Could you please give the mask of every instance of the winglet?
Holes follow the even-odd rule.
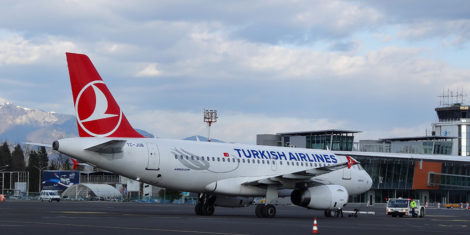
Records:
[[[73,170],[76,170],[79,164],[79,162],[73,158],[70,158],[73,164]]]
[[[346,156],[347,160],[347,163],[348,169],[354,165],[358,163],[356,160],[349,156]]]

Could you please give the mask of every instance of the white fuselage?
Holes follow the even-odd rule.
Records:
[[[133,179],[137,179],[152,185],[184,191],[197,192],[213,192],[230,195],[257,196],[265,195],[265,190],[254,187],[230,188],[231,183],[238,186],[244,182],[298,172],[305,170],[313,170],[327,166],[333,166],[347,161],[346,157],[335,155],[329,151],[297,148],[291,148],[251,145],[200,142],[179,140],[142,138],[85,138],[71,138],[59,140],[59,151],[102,168]],[[350,195],[362,193],[370,189],[372,181],[369,175],[359,165],[355,165],[350,168],[347,167],[314,177],[310,181],[328,185],[340,185],[346,188]],[[83,149],[111,140],[126,140],[121,153],[99,153]],[[217,186],[216,182],[221,182],[227,188],[223,188],[221,183]],[[287,188],[293,189],[295,185]]]

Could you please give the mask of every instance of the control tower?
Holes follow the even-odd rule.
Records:
[[[452,155],[470,156],[470,106],[462,104],[464,95],[457,92],[456,96],[451,93],[441,96],[441,106],[435,109],[439,121],[432,124],[433,135],[438,136],[456,137],[458,139],[454,143]],[[449,100],[456,102],[451,104],[450,104]]]

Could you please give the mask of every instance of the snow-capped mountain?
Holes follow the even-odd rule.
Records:
[[[18,143],[29,142],[49,144],[58,139],[62,138],[78,136],[78,133],[75,116],[71,115],[43,111],[38,109],[34,109],[18,106],[4,99],[0,98],[0,142],[6,141],[10,143]],[[143,130],[137,129],[135,130],[144,136],[152,138],[155,136]]]
[[[38,109],[34,109],[18,106],[5,100],[0,98],[0,141],[17,142],[26,142],[49,143],[59,138],[69,137],[77,135],[75,116],[43,111]]]

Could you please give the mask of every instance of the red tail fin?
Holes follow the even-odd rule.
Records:
[[[144,137],[132,128],[119,106],[96,70],[88,56],[82,54],[66,53],[67,60],[71,84],[77,120],[77,124],[80,137],[117,137],[140,138]]]

